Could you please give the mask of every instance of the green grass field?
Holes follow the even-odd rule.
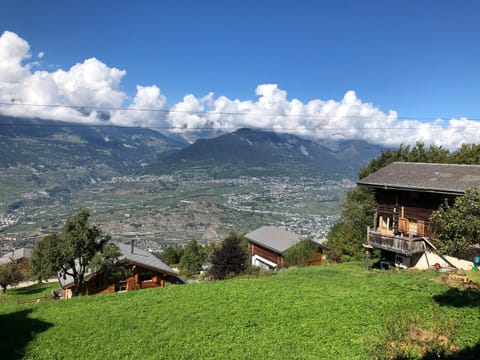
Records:
[[[104,295],[26,305],[16,305],[16,299],[49,293],[51,287],[11,290],[1,298],[0,313],[0,355],[2,359],[253,359],[360,359],[385,358],[403,344],[403,338],[412,326],[419,331],[445,337],[448,343],[461,349],[453,359],[476,358],[476,351],[480,350],[480,296],[478,292],[462,291],[442,283],[438,274],[431,272],[381,271],[364,272],[361,264],[344,264],[286,270],[273,276],[258,278],[247,278]],[[408,351],[411,358],[421,358],[413,346]],[[413,339],[422,346],[422,339]]]

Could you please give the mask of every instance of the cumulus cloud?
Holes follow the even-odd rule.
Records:
[[[164,129],[169,127],[169,125],[166,121],[168,110],[166,97],[162,94],[160,89],[156,85],[150,86],[143,86],[137,85],[136,89],[137,91],[132,103],[124,110],[113,110],[110,120],[112,124],[122,126],[128,126],[151,127],[157,129]]]
[[[341,100],[314,99],[305,103],[297,99],[289,99],[287,92],[275,84],[259,84],[255,90],[256,100],[231,99],[211,93],[201,97],[189,93],[178,103],[168,106],[166,97],[157,85],[147,86],[137,85],[135,97],[129,98],[120,85],[127,71],[110,67],[94,57],[78,63],[66,70],[60,69],[53,71],[31,71],[32,63],[26,63],[31,56],[29,43],[12,32],[6,31],[0,37],[0,113],[13,116],[35,117],[76,122],[148,127],[179,132],[209,129],[228,132],[243,127],[268,129],[280,132],[293,133],[310,138],[359,139],[394,147],[400,143],[412,144],[419,140],[451,148],[457,147],[464,143],[480,142],[480,133],[477,122],[465,118],[445,120],[440,119],[427,123],[414,119],[408,120],[399,118],[396,112],[392,110],[385,112],[370,103],[363,102],[352,89],[347,91]],[[39,52],[36,58],[44,60],[44,52]]]
[[[24,62],[31,57],[29,44],[15,33],[6,31],[0,37],[0,102],[7,105],[0,105],[0,112],[7,115],[36,117],[60,120],[93,123],[100,121],[98,108],[120,108],[127,96],[120,88],[121,82],[127,71],[109,67],[95,58],[91,58],[76,64],[67,70],[60,69],[52,72],[38,70],[32,73],[30,64]]]
[[[30,74],[27,66],[22,65],[23,61],[31,57],[30,52],[30,47],[28,43],[13,32],[5,31],[0,38],[0,83],[5,84],[5,86],[21,81]]]

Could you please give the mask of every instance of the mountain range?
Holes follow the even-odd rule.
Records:
[[[139,172],[160,174],[201,169],[205,173],[215,175],[314,175],[327,173],[333,175],[355,177],[358,170],[381,152],[382,147],[357,140],[333,141],[329,140],[313,141],[294,135],[245,128],[211,138],[201,138],[190,144],[174,136],[165,135],[151,129],[77,124],[50,120],[28,119],[0,116],[0,141],[2,145],[0,160],[0,168],[28,165],[54,170],[76,167],[85,167],[90,176],[101,177],[122,174],[131,174]]]
[[[303,211],[307,214],[337,214],[337,206],[346,190],[343,186],[350,183],[337,180],[355,178],[359,168],[378,155],[383,148],[360,141],[312,141],[295,135],[248,129],[242,129],[220,135],[206,132],[192,143],[182,139],[182,132],[172,136],[149,129],[80,124],[34,119],[22,119],[0,116],[0,248],[9,242],[13,235],[17,246],[29,244],[58,228],[67,215],[86,207],[92,211],[104,228],[120,237],[141,230],[155,243],[190,239],[196,237],[212,239],[234,229],[249,229],[263,222],[289,223],[295,221],[288,216],[292,211]],[[312,231],[324,231],[329,220],[294,224],[302,227],[316,224]],[[268,189],[280,185],[283,191],[270,193]],[[248,177],[239,182],[231,181],[239,176]],[[259,210],[254,215],[244,207]],[[143,176],[148,175],[175,175],[170,177]],[[190,141],[199,135],[188,133]]]
[[[234,132],[225,134],[214,138],[201,139],[182,149],[159,157],[159,161],[147,167],[146,172],[162,173],[182,169],[208,169],[210,174],[255,175],[311,175],[326,174],[342,176],[355,177],[360,167],[367,164],[369,160],[379,155],[381,147],[357,140],[330,142],[328,147],[320,142],[313,141],[289,134],[280,134],[273,132],[243,128]]]
[[[62,167],[83,166],[94,167],[98,166],[107,167],[114,173],[130,173],[145,163],[155,162],[159,153],[182,148],[186,144],[168,137],[150,129],[106,126],[96,126],[48,120],[17,118],[0,116],[0,142],[2,146],[0,161],[0,168],[5,168],[17,165],[31,165],[57,169]]]

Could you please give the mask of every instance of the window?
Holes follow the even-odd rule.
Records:
[[[153,277],[153,272],[148,270],[141,270],[138,275],[139,280],[140,284],[142,282],[147,282],[152,281]]]
[[[415,234],[416,234],[418,230],[417,229],[417,222],[415,221],[410,221],[409,228],[409,232]]]
[[[125,281],[119,281],[119,282],[115,284],[115,291],[118,292],[126,291],[127,289],[127,282]]]

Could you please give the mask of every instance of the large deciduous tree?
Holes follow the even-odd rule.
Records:
[[[88,220],[90,215],[87,210],[80,210],[79,213],[69,218],[64,225],[60,234],[49,235],[43,238],[35,247],[32,255],[32,270],[39,280],[45,279],[55,273],[61,276],[71,276],[74,284],[72,291],[73,295],[78,295],[80,288],[84,282],[85,275],[90,270],[97,270],[92,268],[93,266],[100,267],[102,262],[98,259],[104,258],[107,261],[112,262],[112,257],[119,256],[118,248],[111,244],[107,246],[110,239],[109,235],[104,235],[100,229],[95,226],[89,224]]]
[[[437,247],[440,252],[447,255],[454,255],[471,245],[479,242],[480,236],[480,188],[467,190],[465,194],[456,198],[454,204],[445,203],[439,210],[433,212],[431,216],[431,227],[435,237],[438,239]]]

